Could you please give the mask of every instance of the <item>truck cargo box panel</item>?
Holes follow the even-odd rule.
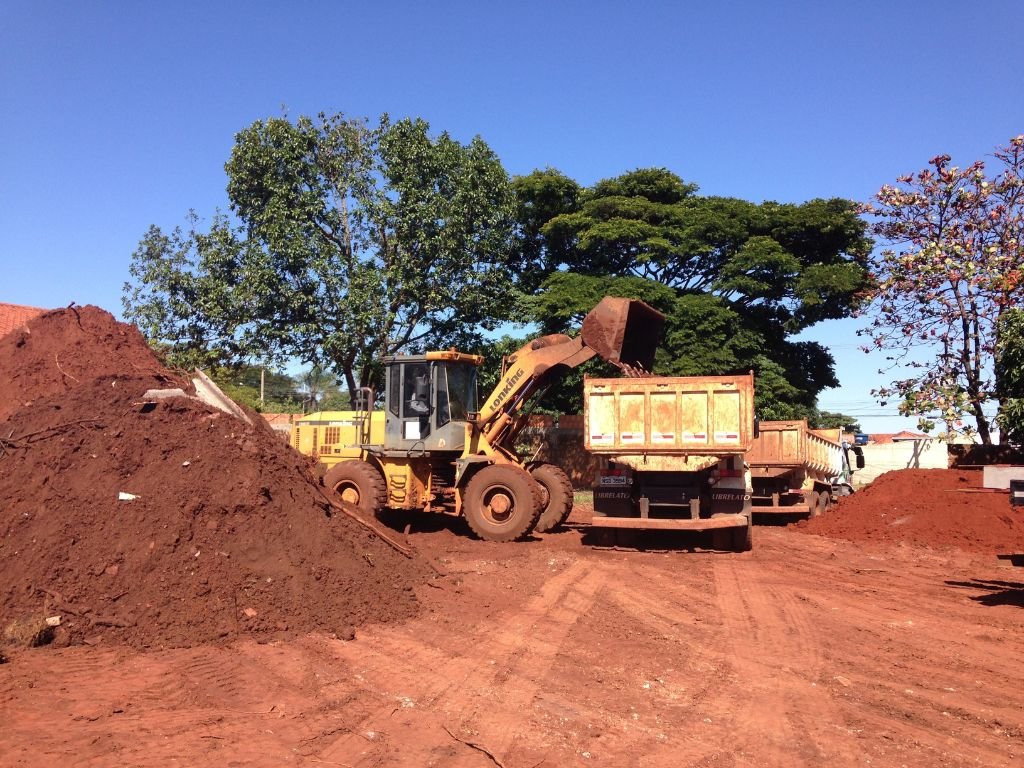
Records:
[[[644,454],[690,454],[708,456],[732,455],[748,451],[753,441],[753,375],[739,376],[699,377],[587,378],[584,383],[585,447],[590,452],[603,455]]]

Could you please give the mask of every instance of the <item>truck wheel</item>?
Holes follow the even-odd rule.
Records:
[[[829,493],[825,491],[823,491],[816,494],[816,503],[812,511],[811,516],[816,517],[828,511],[831,506],[831,497]]]
[[[541,488],[525,469],[518,465],[488,465],[478,471],[468,482],[463,503],[463,512],[470,527],[476,535],[485,540],[505,542],[522,538],[532,531],[540,513],[542,494]]]
[[[348,460],[339,462],[327,472],[324,478],[324,485],[338,495],[343,502],[355,507],[363,514],[373,516],[387,505],[387,488],[383,477],[378,469],[368,462],[360,460]]]
[[[751,551],[752,547],[752,515],[748,517],[748,521],[746,526],[733,529],[733,550],[739,552]]]
[[[548,463],[534,465],[530,470],[531,476],[546,489],[548,498],[546,506],[542,510],[534,529],[537,532],[544,533],[554,530],[564,524],[572,511],[573,503],[573,488],[568,476],[559,466]]]

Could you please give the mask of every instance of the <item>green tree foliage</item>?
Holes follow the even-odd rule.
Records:
[[[998,394],[1001,404],[998,421],[1003,441],[1018,445],[1024,445],[1024,309],[1014,308],[1004,312],[1000,319],[995,363],[997,380],[999,384]]]
[[[539,287],[544,278],[569,259],[571,243],[557,235],[548,236],[545,232],[545,225],[555,217],[577,210],[583,190],[576,182],[555,169],[536,170],[530,175],[513,177],[512,183],[516,201],[516,212],[518,248],[525,268],[522,278],[527,289],[532,293]]]
[[[361,385],[381,386],[381,356],[430,346],[471,345],[481,329],[492,328],[508,317],[518,273],[512,247],[515,201],[509,179],[497,157],[478,136],[464,146],[445,133],[433,138],[425,121],[382,118],[376,127],[340,116],[258,121],[238,134],[226,168],[231,215],[216,214],[208,230],[200,232],[196,216],[170,234],[151,226],[134,254],[124,294],[125,313],[152,340],[169,345],[181,362],[259,360],[267,363],[292,358],[338,372],[350,391]]]
[[[877,283],[870,325],[865,331],[873,348],[892,351],[891,362],[905,366],[911,375],[875,392],[880,399],[899,398],[901,413],[920,416],[920,427],[926,431],[935,427],[937,417],[946,424],[945,436],[977,433],[984,444],[992,443],[991,424],[983,409],[1002,389],[992,367],[1000,318],[1024,298],[1024,136],[1019,136],[994,153],[1000,169],[992,176],[980,160],[963,169],[952,165],[949,155],[933,157],[928,168],[883,187],[863,210],[874,218],[870,229],[887,244],[872,264]]]
[[[668,375],[717,375],[755,370],[758,378],[758,406],[765,418],[812,418],[819,391],[837,385],[830,353],[817,343],[791,341],[790,336],[820,321],[850,315],[869,284],[865,264],[871,246],[853,203],[843,200],[815,200],[799,205],[699,196],[696,186],[663,169],[641,169],[598,183],[571,196],[556,193],[570,187],[557,171],[537,172],[516,189],[521,199],[555,201],[550,205],[533,202],[531,211],[562,211],[538,228],[531,218],[532,246],[540,255],[533,260],[553,271],[529,307],[548,333],[577,328],[585,312],[607,293],[643,299],[667,315],[665,335],[656,370]]]
[[[303,411],[308,412],[320,410],[340,410],[348,408],[349,398],[343,395],[339,388],[337,376],[317,365],[313,365],[293,380],[296,386],[296,392],[302,403]]]
[[[840,428],[845,432],[858,433],[863,432],[860,423],[853,418],[844,414],[826,411],[818,411],[809,423],[812,428],[819,429],[829,429]]]
[[[232,367],[216,366],[209,369],[208,373],[218,386],[234,400],[261,412],[278,413],[301,413],[301,403],[298,397],[294,380],[286,374],[252,365],[241,365]],[[263,398],[261,400],[261,373]]]

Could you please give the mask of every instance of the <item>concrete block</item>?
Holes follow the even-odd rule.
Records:
[[[1002,489],[1009,490],[1011,480],[1019,480],[1024,481],[1024,465],[988,465],[983,468],[983,487],[993,489]]]

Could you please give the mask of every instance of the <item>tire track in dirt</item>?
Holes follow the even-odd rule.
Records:
[[[698,701],[705,699],[718,684],[719,673],[726,664],[726,651],[722,648],[720,623],[711,619],[715,603],[711,589],[701,589],[692,583],[682,583],[672,577],[674,564],[670,560],[667,568],[648,563],[638,568],[631,564],[621,566],[629,571],[629,575],[619,575],[610,581],[605,591],[605,597],[614,603],[621,612],[636,624],[637,632],[645,632],[685,648],[690,661],[687,671],[690,675],[686,682],[686,698]],[[638,589],[637,585],[651,585],[649,590]]]
[[[908,553],[879,547],[868,550],[848,543],[822,540],[817,550],[785,551],[786,582],[804,586],[793,591],[806,609],[805,614],[820,617],[822,625],[830,627],[830,635],[821,638],[825,662],[823,685],[846,720],[846,730],[855,735],[859,746],[876,760],[909,765],[1012,765],[1024,751],[1024,719],[1019,708],[1020,692],[1024,686],[1024,656],[1006,653],[1007,634],[1005,620],[994,618],[993,609],[959,597],[948,577],[965,566],[961,556],[912,551],[914,568],[901,567]],[[1007,750],[992,749],[992,732],[1005,733]],[[1019,616],[1016,607],[1002,606],[995,609],[1012,618]],[[860,655],[847,652],[851,642],[865,650]],[[775,544],[770,540],[765,557],[774,557]],[[967,636],[955,631],[953,627],[971,627]],[[984,562],[967,566],[987,573]],[[955,729],[955,743],[948,735]],[[839,655],[830,653],[834,644]]]
[[[707,620],[717,610],[712,589],[704,587],[699,579],[685,583],[679,581],[674,569],[681,564],[677,558],[691,555],[674,553],[662,561],[652,561],[637,553],[644,560],[621,561],[601,596],[624,618],[612,620],[618,626],[632,625],[631,633],[649,638],[664,650],[657,654],[628,660],[618,659],[618,664],[629,664],[622,672],[634,678],[626,681],[643,689],[650,700],[650,711],[638,720],[638,713],[614,718],[604,715],[608,728],[617,732],[617,747],[639,757],[637,766],[695,766],[716,760],[721,753],[721,744],[707,738],[707,724],[702,721],[704,701],[715,698],[727,660],[720,622]]]
[[[821,684],[824,661],[820,637],[793,587],[773,580],[761,563],[752,568],[750,558],[721,559],[715,562],[715,582],[731,655],[733,690],[722,699],[734,709],[718,713],[732,722],[736,758],[739,765],[775,766],[816,765],[827,763],[855,764],[863,758],[827,688]],[[802,758],[795,764],[794,752]]]
[[[82,648],[58,652],[59,672],[54,678],[35,676],[32,680],[34,696],[21,705],[18,719],[0,728],[0,765],[39,765],[41,739],[36,731],[20,732],[20,722],[47,723],[61,731],[60,749],[47,751],[52,758],[72,759],[75,766],[159,765],[164,766],[229,765],[237,757],[240,764],[278,764],[293,757],[292,745],[330,716],[310,710],[310,686],[281,679],[275,667],[267,664],[269,647],[252,644],[225,648],[207,647],[150,654]],[[7,737],[15,744],[33,744],[32,750],[8,748]],[[230,756],[222,753],[226,744],[233,744]],[[8,692],[0,687],[0,697],[7,698]],[[16,684],[12,678],[2,688]]]
[[[925,591],[886,595],[886,608],[871,610],[878,597],[858,596],[839,611],[837,631],[854,638],[871,652],[858,657],[848,655],[836,664],[829,685],[843,706],[849,721],[890,748],[901,761],[923,766],[978,764],[996,766],[1014,764],[1024,752],[1024,717],[1020,709],[1020,692],[1024,687],[1024,668],[1019,655],[1005,653],[1007,637],[986,637],[984,629],[963,636],[949,630],[955,626],[979,626],[978,614],[984,607],[951,603],[949,597]],[[1005,752],[991,749],[993,731],[1007,734]],[[953,744],[948,735],[955,725],[957,737]],[[943,622],[934,618],[946,614]]]
[[[578,560],[543,584],[539,593],[519,608],[512,608],[468,633],[457,655],[443,645],[429,646],[432,634],[419,621],[393,631],[384,628],[367,631],[358,642],[335,647],[336,656],[357,672],[368,689],[383,692],[386,703],[360,722],[354,732],[340,737],[317,754],[318,758],[358,766],[388,764],[387,760],[400,759],[410,765],[409,745],[417,745],[415,755],[433,755],[456,744],[456,753],[446,755],[446,765],[480,765],[480,751],[457,742],[485,745],[486,750],[499,757],[509,751],[519,731],[528,727],[539,687],[574,622],[591,604],[606,579],[605,570],[592,562]],[[376,743],[368,742],[365,734],[386,735]],[[400,743],[403,749],[400,758],[393,751]]]

